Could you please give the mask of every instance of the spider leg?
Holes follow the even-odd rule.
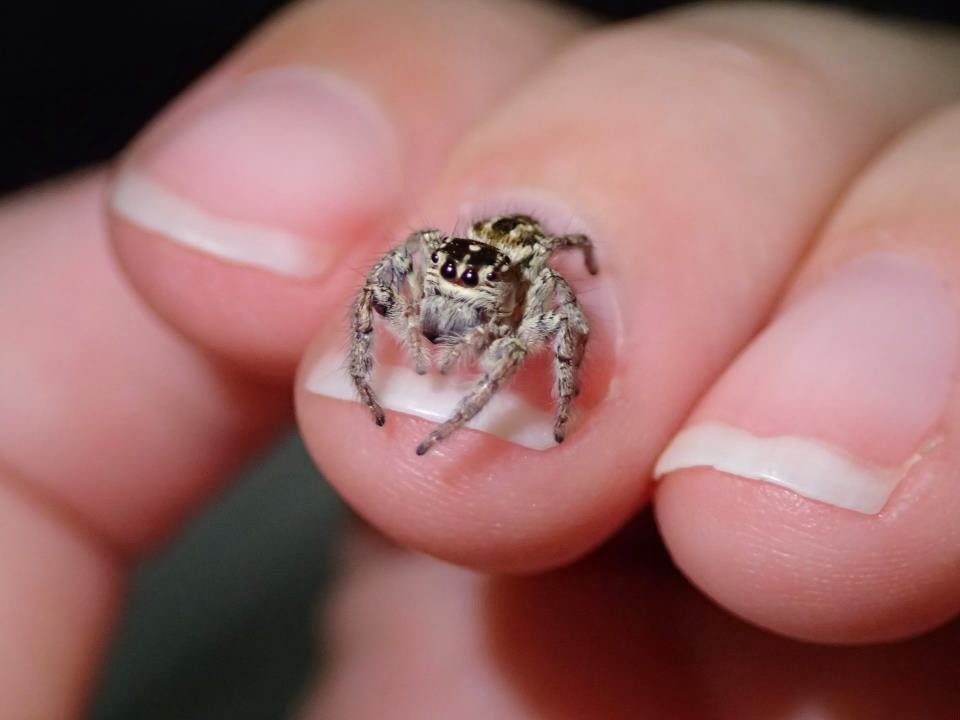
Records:
[[[555,370],[555,381],[554,390],[558,403],[555,416],[554,435],[557,442],[562,442],[565,436],[565,428],[568,421],[570,404],[580,391],[579,371],[589,333],[589,325],[581,307],[568,282],[557,274],[555,289],[557,300],[557,311],[562,318],[554,339]]]
[[[419,312],[416,306],[401,297],[396,306],[398,315],[394,318],[387,318],[391,324],[398,327],[397,332],[408,353],[413,361],[416,374],[424,375],[429,371],[430,363],[430,356],[426,349],[423,336],[420,331]]]
[[[419,302],[421,298],[423,278],[417,267],[413,264],[413,271],[406,273],[410,302],[401,294],[395,315],[387,318],[409,352],[417,373],[423,375],[430,370],[431,357],[426,348],[426,339],[422,333]],[[437,229],[426,229],[411,234],[407,239],[405,245],[409,253],[419,251],[421,259],[428,258],[443,242],[443,236]]]
[[[432,431],[416,448],[417,455],[423,455],[435,445],[455,432],[481,411],[500,388],[513,377],[528,355],[528,349],[525,343],[516,337],[506,337],[495,340],[489,347],[484,356],[484,363],[488,369],[469,393],[458,404],[451,417]]]
[[[430,360],[422,345],[422,338],[416,327],[417,307],[402,294],[403,285],[412,280],[416,283],[412,253],[415,247],[436,241],[439,234],[431,229],[412,234],[406,242],[383,255],[368,272],[364,284],[353,303],[351,328],[352,332],[349,360],[349,374],[361,401],[370,410],[377,425],[384,425],[385,415],[369,382],[373,368],[373,326],[374,311],[383,316],[407,347],[419,373],[427,372]]]
[[[552,251],[556,249],[577,248],[582,249],[584,258],[585,265],[590,274],[597,275],[598,267],[595,258],[593,245],[591,239],[587,236],[583,234],[568,234],[566,235],[555,235],[547,236],[542,243],[548,251]]]
[[[552,338],[553,344],[555,380],[554,393],[558,400],[554,426],[554,438],[559,443],[563,441],[570,416],[570,405],[580,390],[578,374],[589,332],[589,325],[570,285],[560,274],[548,267],[544,267],[537,276],[531,286],[525,311],[516,335],[498,338],[492,342],[483,357],[487,370],[468,395],[462,399],[449,419],[434,429],[417,448],[417,455],[423,455],[439,442],[451,435],[481,411],[497,391],[512,378],[531,352]],[[554,307],[547,310],[550,299],[556,300]]]
[[[377,425],[382,426],[385,422],[385,415],[369,382],[373,367],[373,355],[372,350],[374,289],[365,285],[355,300],[352,311],[352,339],[349,356],[349,374],[362,403],[370,410]]]
[[[563,276],[546,266],[538,275],[531,286],[530,301],[517,333],[531,346],[537,346],[553,338],[554,370],[554,394],[557,400],[554,427],[554,439],[559,443],[564,440],[572,402],[580,391],[578,374],[589,332],[589,324],[570,285]],[[546,309],[550,297],[556,301],[553,309]]]
[[[510,329],[494,322],[490,322],[473,328],[463,335],[444,343],[442,352],[437,365],[441,374],[446,374],[465,354],[469,357],[478,357],[494,340],[503,337]]]

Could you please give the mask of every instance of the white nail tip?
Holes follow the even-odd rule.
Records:
[[[203,210],[157,182],[135,171],[125,171],[116,180],[110,202],[114,211],[129,221],[146,229],[160,234],[184,246],[239,264],[263,268],[279,274],[301,277],[315,276],[328,266],[328,262],[318,245],[294,234],[277,229],[220,217]]]
[[[759,437],[741,429],[718,423],[702,423],[685,428],[676,436],[657,461],[654,473],[657,479],[675,470],[704,466],[742,477],[766,481],[789,489],[802,496],[840,507],[867,514],[875,514],[881,510],[902,478],[918,456],[912,458],[902,466],[894,468],[873,467],[858,462],[841,450],[811,439],[793,436]]]
[[[439,423],[447,419],[457,403],[473,385],[474,379],[466,377],[442,376],[435,373],[419,376],[410,368],[393,366],[377,365],[370,383],[385,409],[416,416]],[[494,396],[484,410],[468,423],[467,427],[491,434],[516,444],[535,450],[544,450],[556,445],[553,435],[553,415],[531,405],[514,393],[504,390]],[[305,380],[305,388],[312,393],[338,399],[356,401],[356,393],[339,358],[325,357],[309,370]]]

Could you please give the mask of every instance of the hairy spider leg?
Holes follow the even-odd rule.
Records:
[[[589,333],[589,324],[569,283],[562,275],[549,268],[544,268],[531,289],[534,304],[539,310],[539,314],[532,314],[523,321],[518,333],[521,337],[530,338],[529,344],[542,344],[553,338],[554,371],[554,395],[557,401],[554,426],[554,437],[557,443],[563,442],[567,423],[570,417],[570,405],[580,392],[579,371]],[[553,309],[546,309],[550,296],[556,301]]]
[[[478,357],[486,350],[493,341],[507,335],[511,328],[494,319],[488,322],[473,328],[463,335],[444,343],[442,353],[438,362],[437,366],[441,374],[447,374],[462,357]]]
[[[423,455],[439,442],[448,437],[470,420],[485,407],[493,396],[515,373],[527,358],[528,350],[524,343],[517,337],[506,337],[494,341],[483,356],[489,368],[476,384],[469,394],[462,399],[449,419],[434,429],[416,448],[417,455]]]
[[[546,236],[540,241],[549,253],[558,249],[580,248],[583,252],[584,262],[587,269],[590,274],[595,275],[598,273],[598,267],[595,259],[593,243],[588,236],[581,234],[568,234],[564,235],[550,235]]]
[[[568,282],[558,272],[543,266],[532,283],[522,318],[516,334],[494,340],[481,358],[486,371],[468,395],[459,402],[451,417],[432,431],[416,448],[417,455],[423,455],[439,442],[448,437],[479,413],[502,386],[511,379],[529,355],[553,337],[555,382],[554,389],[558,402],[553,434],[557,442],[563,442],[571,402],[579,393],[577,374],[589,330],[587,321]],[[548,308],[551,299],[555,299],[555,308]]]
[[[384,425],[385,415],[369,382],[373,368],[373,351],[374,311],[384,317],[390,328],[407,348],[413,359],[417,372],[423,374],[429,370],[429,356],[423,346],[423,339],[419,329],[418,291],[413,287],[409,299],[401,292],[406,283],[420,283],[419,275],[414,272],[413,253],[418,249],[422,252],[431,252],[434,246],[439,243],[440,232],[430,229],[412,233],[402,245],[394,248],[380,258],[367,274],[364,285],[356,297],[352,309],[352,333],[349,363],[349,373],[360,399],[370,410],[377,425]]]

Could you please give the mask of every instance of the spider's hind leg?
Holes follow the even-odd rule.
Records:
[[[553,346],[555,361],[554,367],[555,371],[554,393],[557,399],[557,407],[555,415],[554,434],[555,440],[559,443],[565,439],[566,426],[570,416],[570,405],[580,392],[579,371],[589,333],[589,324],[572,289],[566,280],[557,274],[554,281],[559,320]]]
[[[550,252],[556,249],[576,248],[580,248],[583,253],[585,265],[589,273],[593,275],[598,274],[598,268],[594,254],[594,249],[592,241],[587,235],[581,234],[568,234],[566,235],[555,235],[547,236],[542,243]]]
[[[580,392],[579,371],[589,333],[589,324],[571,287],[564,277],[550,268],[543,268],[531,287],[530,302],[518,332],[530,346],[536,346],[553,339],[554,369],[554,394],[557,403],[554,426],[554,437],[557,443],[563,442],[570,417],[570,405]],[[553,299],[552,305],[547,305]]]

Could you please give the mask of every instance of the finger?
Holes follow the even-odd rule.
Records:
[[[232,380],[153,317],[122,281],[108,252],[101,214],[104,175],[98,172],[5,200],[0,206],[0,338],[0,373],[3,401],[0,405],[0,630],[0,694],[6,716],[37,719],[76,717],[83,707],[119,601],[124,561],[157,541],[250,452],[264,442],[287,414],[286,393]]]
[[[339,401],[352,396],[343,368],[347,333],[331,331],[319,339],[304,364],[297,411],[309,448],[328,477],[363,515],[400,542],[460,563],[499,570],[530,570],[567,561],[602,541],[646,500],[653,460],[699,395],[760,326],[819,223],[851,176],[882,143],[917,114],[950,96],[955,46],[831,13],[764,6],[716,8],[712,6],[594,34],[571,47],[459,145],[449,168],[419,215],[448,230],[478,217],[518,210],[542,217],[552,233],[586,232],[595,242],[600,273],[590,277],[576,256],[562,261],[590,324],[577,419],[561,447],[553,448],[548,353],[480,416],[486,434],[462,430],[419,459],[412,452],[433,428],[419,417],[444,418],[465,389],[441,387],[397,367],[405,361],[382,339],[380,389],[387,412],[386,428],[376,428],[365,408]]]
[[[330,0],[297,4],[268,25],[157,122],[127,153],[112,191],[111,228],[119,256],[138,290],[167,320],[198,343],[260,372],[289,377],[310,335],[340,311],[338,290],[355,280],[356,257],[368,258],[375,244],[432,177],[453,142],[474,119],[584,22],[556,9],[528,2],[412,0],[408,2]]]
[[[80,711],[87,703],[94,672],[104,652],[109,628],[119,604],[120,577],[119,566],[98,546],[21,491],[17,480],[5,469],[0,469],[0,608],[0,690],[4,699],[4,712],[11,717],[49,719],[80,717]]]
[[[4,244],[0,273],[5,300],[0,309],[0,335],[19,338],[0,355],[5,385],[3,412],[9,414],[0,433],[0,494],[4,584],[0,692],[8,712],[17,717],[68,717],[80,709],[116,603],[122,557],[147,549],[284,420],[288,404],[283,389],[263,386],[198,352],[155,320],[115,272],[100,216],[104,179],[98,176],[41,194],[32,194],[8,203],[0,213],[2,236],[19,240]],[[294,32],[310,26],[307,22],[276,37],[271,47],[295,47]],[[188,113],[202,99],[198,94],[172,111],[172,116]],[[529,12],[550,33],[550,19],[518,7],[517,17]],[[264,47],[253,44],[246,53],[251,68]],[[231,74],[227,70],[207,86],[212,95]],[[432,147],[413,154],[428,166]],[[538,43],[532,42],[516,55],[536,54]],[[473,78],[481,90],[485,76],[478,72]],[[448,126],[433,128],[441,141]],[[156,139],[164,129],[161,123],[152,133]]]
[[[12,478],[23,478],[18,489],[92,537],[125,554],[141,551],[165,535],[187,510],[194,508],[254,449],[262,445],[289,415],[285,389],[262,385],[219,367],[170,331],[147,310],[122,279],[109,252],[101,214],[105,177],[99,172],[9,199],[0,208],[0,236],[8,239],[0,249],[0,337],[17,338],[0,349],[0,370],[4,400],[0,409],[0,465]]]
[[[321,637],[329,668],[316,682],[300,715],[304,720],[435,717],[524,719],[566,717],[584,718],[679,717],[749,720],[776,717],[949,718],[960,696],[952,676],[951,647],[960,632],[956,623],[922,640],[858,649],[813,646],[784,639],[758,630],[717,609],[690,587],[670,565],[650,529],[563,570],[521,579],[493,579],[401,551],[371,539],[352,538],[344,572],[326,610]]]
[[[664,482],[658,496],[658,516],[678,562],[711,595],[740,614],[782,633],[833,641],[875,640],[914,634],[943,622],[960,611],[960,541],[956,521],[960,498],[955,477],[960,448],[956,376],[960,338],[957,291],[960,280],[960,259],[955,236],[960,217],[960,107],[954,107],[912,129],[861,176],[836,212],[777,315],[710,392],[661,461],[664,470],[710,464],[726,472],[704,469],[677,471]],[[771,484],[742,479],[760,475]]]

